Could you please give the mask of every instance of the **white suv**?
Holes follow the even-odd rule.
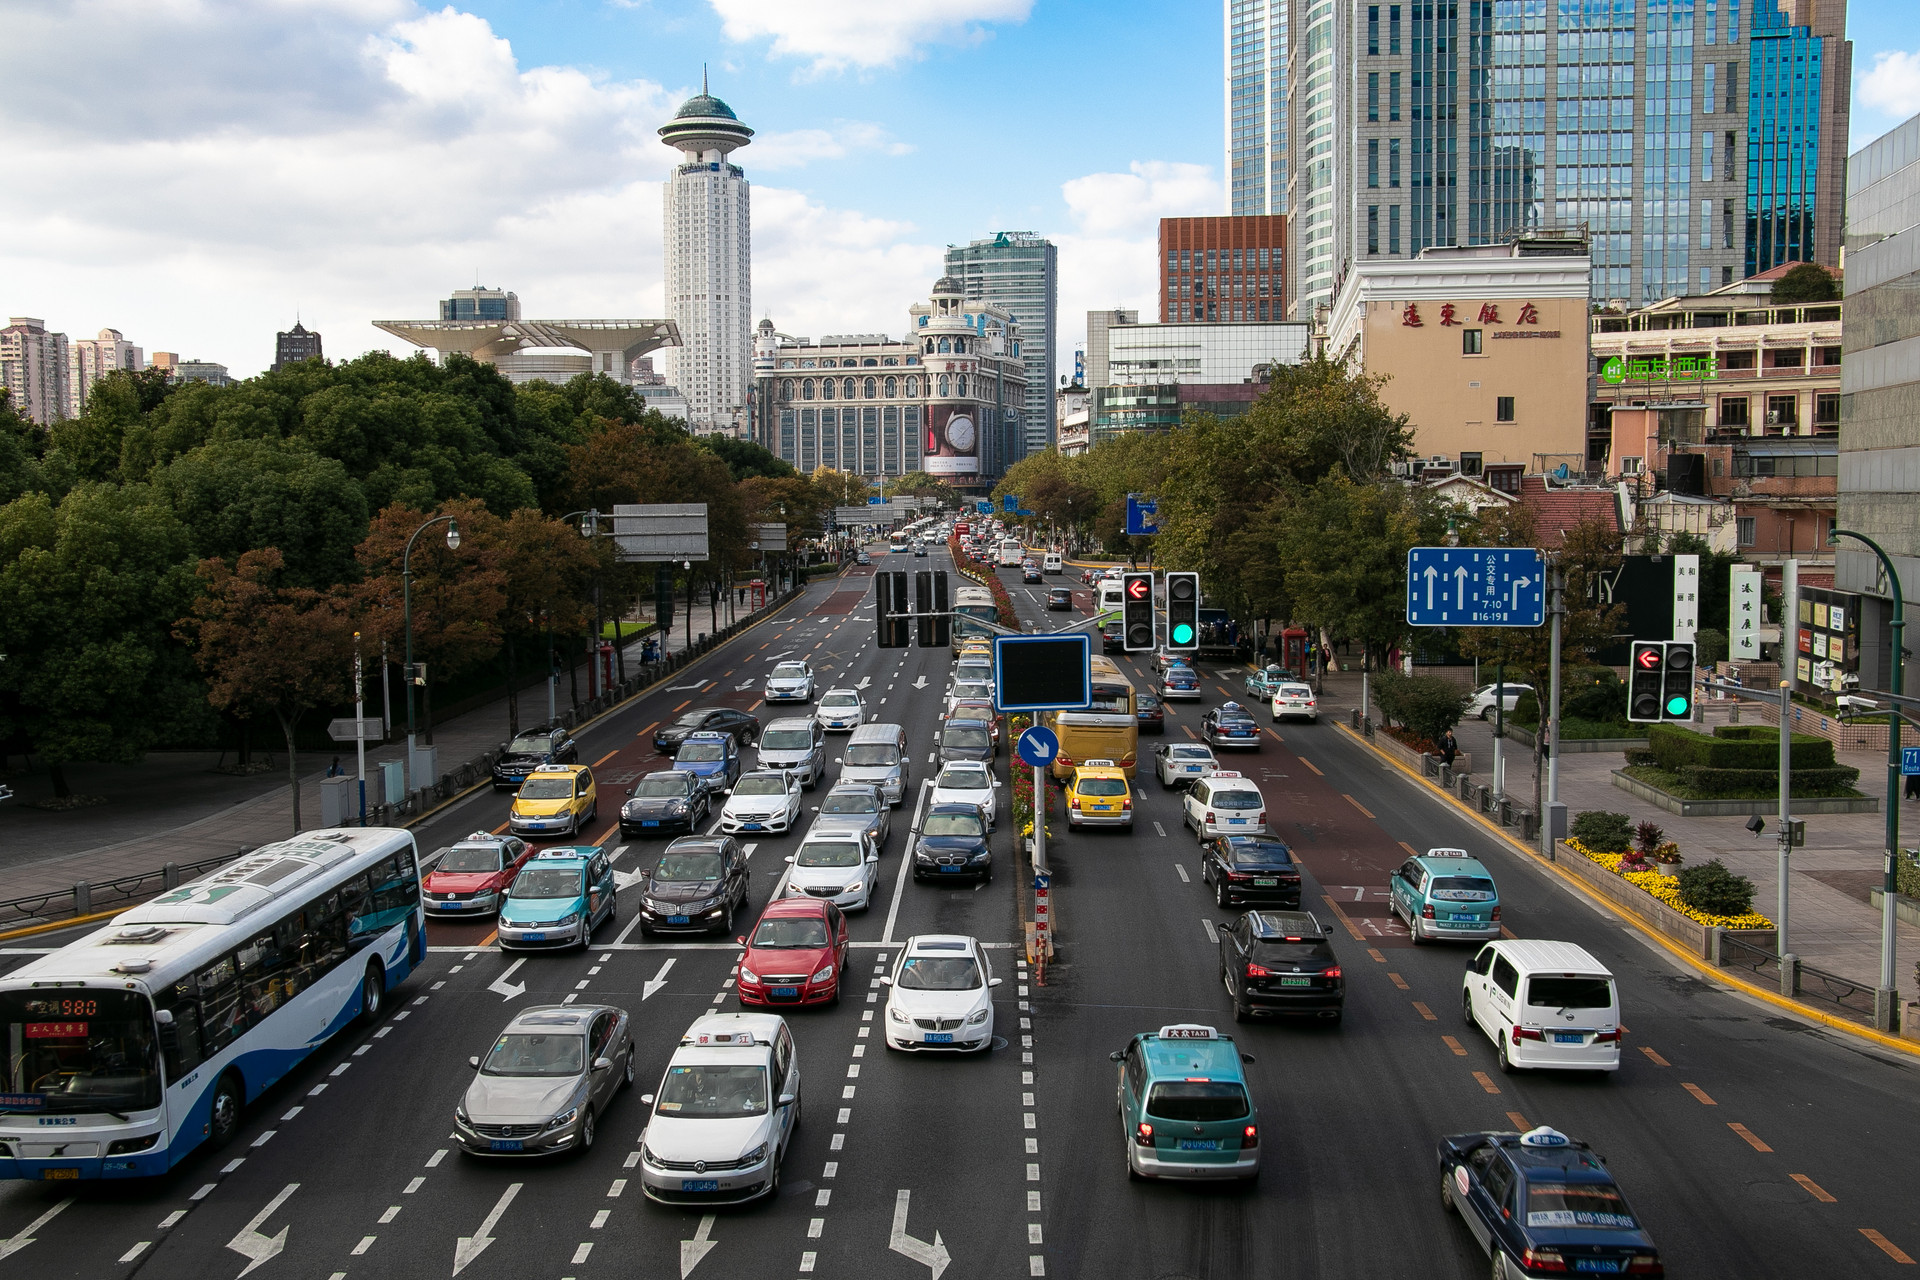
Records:
[[[1194,830],[1200,839],[1215,835],[1246,835],[1263,834],[1267,831],[1265,801],[1256,783],[1237,772],[1217,771],[1195,779],[1182,799],[1183,822]]]
[[[647,1197],[669,1205],[710,1205],[740,1203],[777,1194],[782,1161],[800,1117],[800,1071],[793,1039],[783,1018],[773,1014],[729,1013],[702,1016],[685,1031],[655,1094],[642,1095],[653,1111],[644,1132],[641,1156],[642,1186]]]

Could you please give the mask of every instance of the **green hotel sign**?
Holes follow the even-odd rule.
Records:
[[[1717,357],[1714,353],[1699,356],[1612,358],[1603,365],[1602,378],[1613,385],[1628,382],[1718,380]]]

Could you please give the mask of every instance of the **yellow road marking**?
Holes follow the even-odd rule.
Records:
[[[619,750],[617,749],[608,753],[595,762],[593,767],[597,768],[616,756]]]
[[[1791,1179],[1802,1187],[1818,1200],[1824,1203],[1836,1203],[1836,1198],[1822,1188],[1807,1176],[1802,1174],[1791,1174]]]
[[[1771,1153],[1773,1149],[1749,1130],[1742,1124],[1729,1122],[1728,1127],[1741,1137],[1757,1151],[1764,1153]]]
[[[1669,1067],[1671,1063],[1649,1046],[1640,1046],[1641,1052],[1645,1055],[1656,1065],[1663,1067]]]
[[[1409,985],[1400,974],[1393,972],[1388,972],[1389,979],[1401,990],[1410,990]]]
[[[1456,1037],[1449,1035],[1442,1036],[1443,1041],[1456,1056],[1468,1056],[1468,1051],[1459,1041]]]
[[[1509,1111],[1505,1114],[1515,1128],[1523,1133],[1530,1131],[1531,1127],[1524,1116],[1516,1111]]]
[[[1913,1265],[1914,1259],[1901,1250],[1878,1231],[1870,1228],[1859,1228],[1860,1233],[1878,1247],[1897,1263]]]
[[[1401,847],[1406,850],[1409,855],[1414,856],[1419,856],[1419,852],[1411,845],[1404,841],[1399,841]]]
[[[1368,948],[1368,954],[1374,961],[1384,963],[1386,958],[1377,948]]]
[[[1323,900],[1345,927],[1355,941],[1366,941],[1365,937],[1346,914],[1339,904],[1332,897],[1323,895]]]
[[[1474,1071],[1473,1076],[1487,1094],[1501,1094],[1501,1088],[1493,1082],[1485,1071]]]
[[[1297,757],[1303,765],[1309,769],[1317,776],[1325,776],[1323,772],[1303,756]]]
[[[498,933],[497,928],[478,944],[478,947],[482,948],[490,946],[497,940]]]
[[[1357,810],[1370,819],[1377,820],[1374,815],[1349,794],[1342,793]]]
[[[1703,1105],[1715,1106],[1718,1104],[1698,1086],[1692,1083],[1683,1082],[1681,1087],[1688,1092]]]
[[[1420,1014],[1424,1020],[1432,1021],[1436,1021],[1439,1019],[1426,1004],[1422,1002],[1414,1001],[1413,1006]]]
[[[690,705],[691,700],[687,700],[676,706],[672,711],[676,713]]]
[[[748,711],[750,712],[757,710],[762,704],[762,699],[756,699],[754,703],[749,706]]]

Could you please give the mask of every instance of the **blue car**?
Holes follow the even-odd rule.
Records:
[[[546,849],[527,862],[515,878],[498,913],[498,941],[502,950],[548,950],[589,945],[594,928],[614,918],[616,888],[611,859],[608,852],[596,846],[556,846]]]
[[[1438,939],[1482,941],[1501,937],[1501,910],[1496,884],[1484,865],[1461,849],[1436,848],[1408,860],[1392,873],[1389,883],[1390,909],[1405,921],[1415,945]]]
[[[742,769],[741,757],[736,741],[729,734],[712,731],[699,731],[688,735],[681,744],[674,760],[673,769],[694,775],[710,795],[726,790],[737,780]]]
[[[1589,1147],[1543,1125],[1523,1135],[1512,1131],[1460,1134],[1438,1140],[1442,1206],[1461,1217],[1492,1260],[1495,1280],[1548,1275],[1665,1276],[1657,1249],[1632,1212],[1601,1157]]]

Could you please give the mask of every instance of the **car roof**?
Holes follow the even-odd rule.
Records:
[[[584,1030],[595,1015],[603,1011],[618,1011],[609,1006],[548,1004],[532,1006],[516,1011],[502,1032],[536,1029],[545,1029],[553,1031]]]
[[[1230,848],[1254,847],[1269,848],[1278,848],[1291,854],[1291,847],[1281,838],[1271,835],[1233,834],[1213,837],[1213,839],[1223,843]]]
[[[684,835],[671,840],[664,848],[663,852],[691,850],[702,851],[720,851],[728,842],[730,837],[715,835]]]
[[[730,735],[717,731],[705,730],[700,730],[687,735],[683,742],[690,743],[698,741],[711,741],[724,742],[729,740]]]
[[[951,954],[955,949],[971,951],[976,945],[976,940],[966,935],[950,934],[929,934],[910,937],[903,950],[911,954]]]
[[[1074,766],[1074,775],[1076,779],[1081,775],[1104,778],[1109,777],[1116,777],[1125,778],[1125,773],[1116,765],[1109,763],[1096,763],[1088,762]]]
[[[972,802],[952,801],[944,801],[931,806],[928,811],[929,815],[936,813],[949,814],[966,814],[974,816],[980,816],[980,807]]]
[[[1170,754],[1177,753],[1193,756],[1213,757],[1212,749],[1206,744],[1197,742],[1174,742],[1166,744]]]
[[[745,1012],[706,1014],[698,1018],[683,1032],[675,1060],[681,1060],[681,1054],[690,1051],[695,1057],[718,1049],[730,1055],[754,1051],[764,1052],[773,1045],[784,1026],[784,1019],[777,1015]]]
[[[1528,939],[1500,939],[1493,943],[1517,965],[1535,971],[1555,971],[1577,973],[1583,976],[1612,976],[1606,966],[1579,945],[1568,942]]]
[[[812,717],[785,717],[769,721],[765,727],[769,731],[775,729],[801,729],[810,728],[813,724]]]
[[[986,762],[980,761],[950,761],[942,766],[942,772],[949,770],[960,770],[974,772],[990,773],[990,768]]]
[[[773,768],[756,768],[742,773],[739,781],[743,782],[750,778],[766,778],[787,781],[792,777],[792,770]]]
[[[827,903],[822,899],[807,897],[792,897],[771,900],[763,910],[761,918],[825,917]],[[836,839],[847,839],[846,835],[838,835]]]
[[[528,865],[548,863],[584,863],[601,850],[594,846],[552,846],[538,851]]]
[[[836,793],[857,793],[867,796],[879,796],[879,788],[877,784],[853,780],[843,780],[833,784],[826,793],[830,796]]]
[[[1305,911],[1258,911],[1246,913],[1254,937],[1269,941],[1293,938],[1323,940],[1327,937],[1325,930],[1313,913]]]
[[[1450,854],[1442,857],[1429,853],[1416,856],[1413,860],[1435,874],[1460,874],[1485,876],[1490,879],[1491,875],[1478,859],[1462,854]]]
[[[1257,784],[1236,771],[1217,770],[1200,776],[1199,781],[1217,784],[1217,789],[1259,791]]]
[[[536,767],[528,776],[533,777],[542,775],[571,777],[587,771],[587,766],[575,764],[547,764]]]
[[[834,687],[827,690],[822,696],[823,698],[839,694],[848,694],[858,698],[859,694],[857,690],[843,687]]]

